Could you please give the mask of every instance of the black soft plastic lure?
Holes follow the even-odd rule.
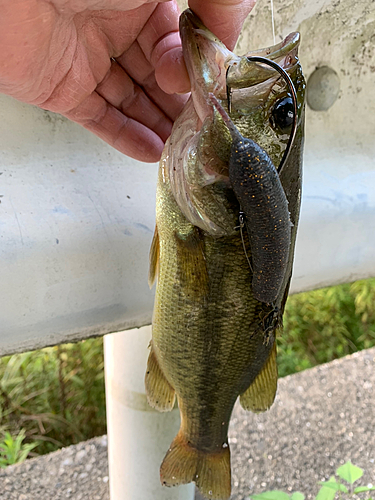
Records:
[[[211,94],[211,101],[222,117],[231,134],[232,142],[229,164],[229,179],[244,216],[244,221],[250,241],[253,276],[252,281],[253,294],[256,299],[267,304],[271,304],[275,302],[284,279],[288,263],[291,240],[291,225],[288,208],[288,202],[276,169],[267,153],[256,143],[250,139],[242,136],[216,98]]]

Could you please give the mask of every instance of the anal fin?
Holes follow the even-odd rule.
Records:
[[[240,403],[243,409],[257,413],[265,411],[269,409],[274,401],[277,389],[277,382],[278,376],[276,356],[276,341],[273,346],[269,357],[262,369],[255,379],[245,392],[240,395]]]
[[[147,367],[145,378],[145,383],[147,398],[149,405],[159,411],[164,412],[172,410],[175,402],[175,391],[174,389],[167,380],[160,367],[151,343],[151,350],[148,358]]]

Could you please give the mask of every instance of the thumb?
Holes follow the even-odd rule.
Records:
[[[244,21],[255,5],[256,0],[189,0],[189,6],[200,18],[209,30],[213,33],[231,50],[234,48],[242,27]]]

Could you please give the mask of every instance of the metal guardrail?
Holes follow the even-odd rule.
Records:
[[[154,202],[157,165],[142,164],[126,158],[78,126],[58,116],[0,96],[0,255],[2,282],[0,289],[0,355],[46,346],[141,326],[150,323],[153,297],[147,286],[148,251],[154,226]],[[374,4],[363,0],[354,5],[347,0],[338,3],[320,0],[299,6],[292,2],[275,2],[276,32],[282,35],[299,28],[302,35],[301,58],[307,78],[321,65],[335,70],[339,81],[338,99],[326,112],[307,109],[307,124],[302,209],[291,292],[300,291],[375,275],[375,163],[375,105],[373,79],[375,64],[373,29],[375,21]],[[259,2],[249,19],[240,41],[240,50],[271,42],[269,5]],[[315,92],[331,93],[327,80],[317,78]]]

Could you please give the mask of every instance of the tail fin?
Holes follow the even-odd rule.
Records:
[[[231,482],[230,453],[229,446],[225,445],[219,452],[213,453],[201,451],[193,447],[189,443],[180,431],[173,441],[170,448],[165,457],[160,470],[161,483],[166,486],[175,486],[188,483],[194,481],[197,487],[204,496],[209,499],[221,500],[225,500],[229,499],[231,492]]]

